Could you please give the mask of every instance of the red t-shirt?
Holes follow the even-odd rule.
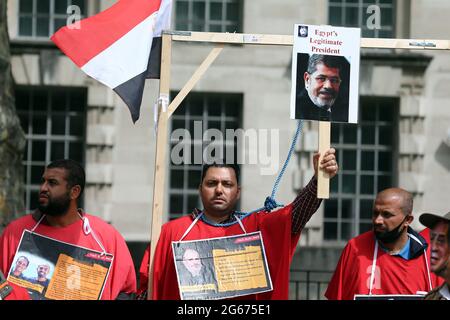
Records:
[[[292,207],[290,205],[271,213],[261,212],[252,214],[241,220],[247,233],[261,231],[268,262],[269,270],[273,285],[273,291],[247,296],[239,298],[244,299],[266,300],[273,299],[288,299],[290,265],[300,234],[293,235],[291,231],[292,216],[291,218]],[[171,242],[180,240],[184,233],[193,221],[192,216],[185,216],[162,225],[163,226],[154,257],[153,300],[176,300],[180,299],[172,250]],[[199,220],[183,240],[195,240],[230,236],[243,234],[243,231],[238,223],[228,227],[216,227]],[[149,248],[147,248],[140,269],[140,292],[147,290],[148,275]]]
[[[129,294],[136,292],[136,279],[134,267],[130,252],[123,238],[112,226],[95,216],[85,214],[89,221],[91,228],[96,234],[99,240],[105,248],[106,252],[114,255],[114,259],[101,298],[103,300],[112,300],[117,298],[118,294],[122,292]],[[0,238],[0,270],[7,275],[11,265],[24,229],[31,230],[37,223],[30,214],[20,218],[12,222],[5,228],[3,233]],[[60,241],[98,251],[102,250],[91,234],[87,235],[83,232],[83,223],[81,219],[68,226],[59,228],[47,225],[42,222],[34,232],[41,235]]]
[[[30,297],[27,290],[26,289],[9,282],[8,281],[8,286],[9,284],[12,288],[12,290],[10,294],[3,299],[5,300],[30,300]]]
[[[371,277],[374,254],[375,238],[373,231],[369,231],[351,239],[342,252],[341,256],[333,276],[328,286],[325,296],[331,300],[353,300],[355,294],[369,294],[369,286]],[[398,256],[391,256],[379,247],[376,263],[374,282],[372,290],[372,294],[376,295],[385,294],[416,294],[418,290],[426,292],[430,291],[429,277],[430,275],[432,287],[438,286],[437,278],[433,273],[429,274],[429,251],[427,251],[427,260],[424,254],[410,260],[406,260]]]

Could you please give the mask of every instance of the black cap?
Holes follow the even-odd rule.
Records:
[[[450,224],[450,212],[449,212],[442,216],[434,214],[429,213],[425,213],[421,215],[420,214],[419,220],[423,225],[429,228],[433,228],[438,222],[444,222]]]

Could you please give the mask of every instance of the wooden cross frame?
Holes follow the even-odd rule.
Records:
[[[159,97],[169,97],[172,41],[179,41],[212,43],[216,45],[170,104],[166,110],[160,103],[158,107],[158,121],[154,179],[153,204],[151,230],[151,240],[148,285],[148,299],[152,298],[154,252],[160,235],[162,224],[165,185],[166,159],[168,131],[167,124],[170,117],[221,52],[226,44],[264,45],[293,46],[293,35],[248,34],[226,33],[191,32],[164,31],[162,38],[161,68]],[[450,40],[421,40],[366,38],[361,38],[361,47],[366,48],[442,50],[450,50]],[[319,122],[319,151],[322,155],[330,146],[330,122]],[[318,198],[329,198],[329,178],[322,170],[318,175]],[[165,100],[159,98],[160,102]]]

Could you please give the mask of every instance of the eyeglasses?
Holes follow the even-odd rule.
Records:
[[[338,85],[343,81],[340,78],[336,77],[318,76],[316,78],[315,76],[315,81],[321,84],[325,83],[327,80],[333,85]]]

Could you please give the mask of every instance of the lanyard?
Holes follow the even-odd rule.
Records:
[[[372,292],[375,275],[376,264],[378,252],[379,245],[378,244],[378,240],[375,239],[375,246],[373,256],[373,260],[372,264],[370,282],[369,291],[369,295],[372,295]],[[426,250],[424,248],[424,256],[427,272],[430,291],[432,290],[432,284],[431,279]],[[408,233],[409,237],[417,242],[422,245],[421,241],[416,237],[413,235]]]
[[[371,271],[370,284],[369,291],[369,295],[372,295],[372,291],[374,279],[375,275],[376,263],[378,252],[378,242],[379,241],[375,240],[375,246],[373,255],[373,259]]]
[[[202,211],[190,225],[185,232],[179,241],[182,241],[187,235],[198,221],[203,215],[205,213],[203,212]],[[242,222],[238,217],[237,215],[234,215],[236,219],[244,233],[244,234],[248,234],[247,233],[244,226]]]
[[[106,250],[94,231],[91,227],[89,221],[89,220],[86,216],[82,216],[79,211],[77,212],[80,218],[83,222],[83,226],[82,228],[85,235],[88,236],[90,233],[94,239],[101,249],[102,251],[102,256],[107,254]],[[35,233],[36,228],[38,227],[46,216],[44,213],[41,218],[39,220],[31,230],[31,233]]]

